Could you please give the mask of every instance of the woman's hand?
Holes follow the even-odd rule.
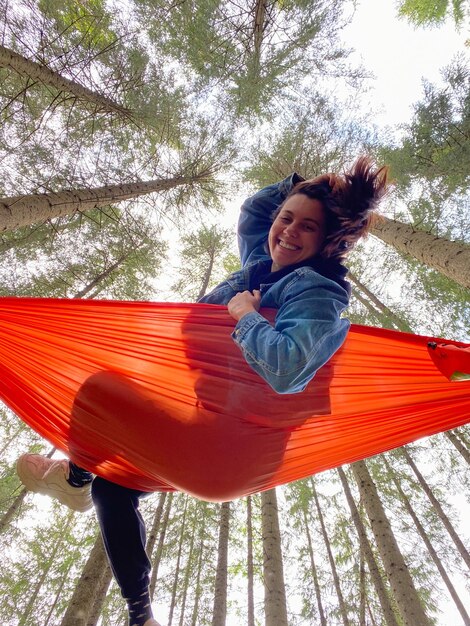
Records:
[[[238,292],[227,304],[229,314],[236,320],[238,321],[246,314],[254,311],[256,312],[260,310],[261,294],[260,290],[253,290],[253,292],[248,291]]]

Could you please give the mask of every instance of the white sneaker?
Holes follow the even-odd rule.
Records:
[[[160,626],[160,624],[153,618],[149,618],[144,624],[144,626]]]
[[[81,487],[74,487],[67,482],[69,474],[69,462],[65,459],[57,460],[48,458],[38,454],[24,454],[18,459],[16,467],[17,473],[24,486],[30,491],[47,495],[58,500],[63,504],[76,511],[86,511],[93,507],[91,496],[91,483]]]

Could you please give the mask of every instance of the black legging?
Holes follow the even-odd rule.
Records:
[[[105,548],[115,577],[124,598],[136,598],[148,589],[151,565],[145,550],[146,539],[145,524],[138,509],[140,497],[150,494],[117,485],[97,476],[92,482],[92,496],[101,530]]]

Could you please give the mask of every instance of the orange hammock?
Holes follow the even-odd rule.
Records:
[[[107,301],[0,298],[0,398],[30,426],[82,467],[120,484],[142,490],[181,490],[203,499],[217,501],[237,498],[394,448],[418,438],[463,425],[470,420],[470,380],[451,382],[470,373],[470,349],[464,344],[439,340],[369,327],[353,326],[342,349],[317,375],[302,394],[279,396],[249,368],[230,336],[234,323],[224,306],[199,304],[165,304]]]

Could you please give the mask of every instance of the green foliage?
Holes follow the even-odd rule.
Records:
[[[405,193],[415,181],[422,181],[424,186],[432,186],[435,201],[437,197],[447,198],[453,194],[462,194],[467,191],[470,179],[470,71],[462,58],[445,69],[443,75],[446,82],[443,87],[437,87],[428,82],[424,82],[424,98],[416,104],[412,123],[403,127],[404,137],[399,147],[384,147],[381,151],[381,157],[391,168],[392,177],[400,191]]]
[[[105,48],[115,43],[117,36],[112,29],[112,18],[103,0],[88,0],[84,3],[73,0],[68,0],[59,4],[53,0],[39,0],[38,7],[44,14],[54,19],[57,29],[62,36],[66,33],[74,43],[89,47]]]
[[[449,17],[453,19],[456,25],[460,25],[463,21],[465,16],[465,0],[399,0],[398,7],[398,14],[407,19],[416,26],[435,26],[441,24]]]
[[[9,251],[6,255],[8,266],[2,288],[3,294],[49,297],[104,297],[122,299],[149,299],[154,292],[154,281],[160,270],[166,254],[166,244],[160,240],[162,231],[141,217],[124,214],[111,207],[108,212],[96,212],[80,223],[75,219],[71,229],[58,232],[49,243],[50,247],[43,247],[40,241],[28,241],[23,249]]]

